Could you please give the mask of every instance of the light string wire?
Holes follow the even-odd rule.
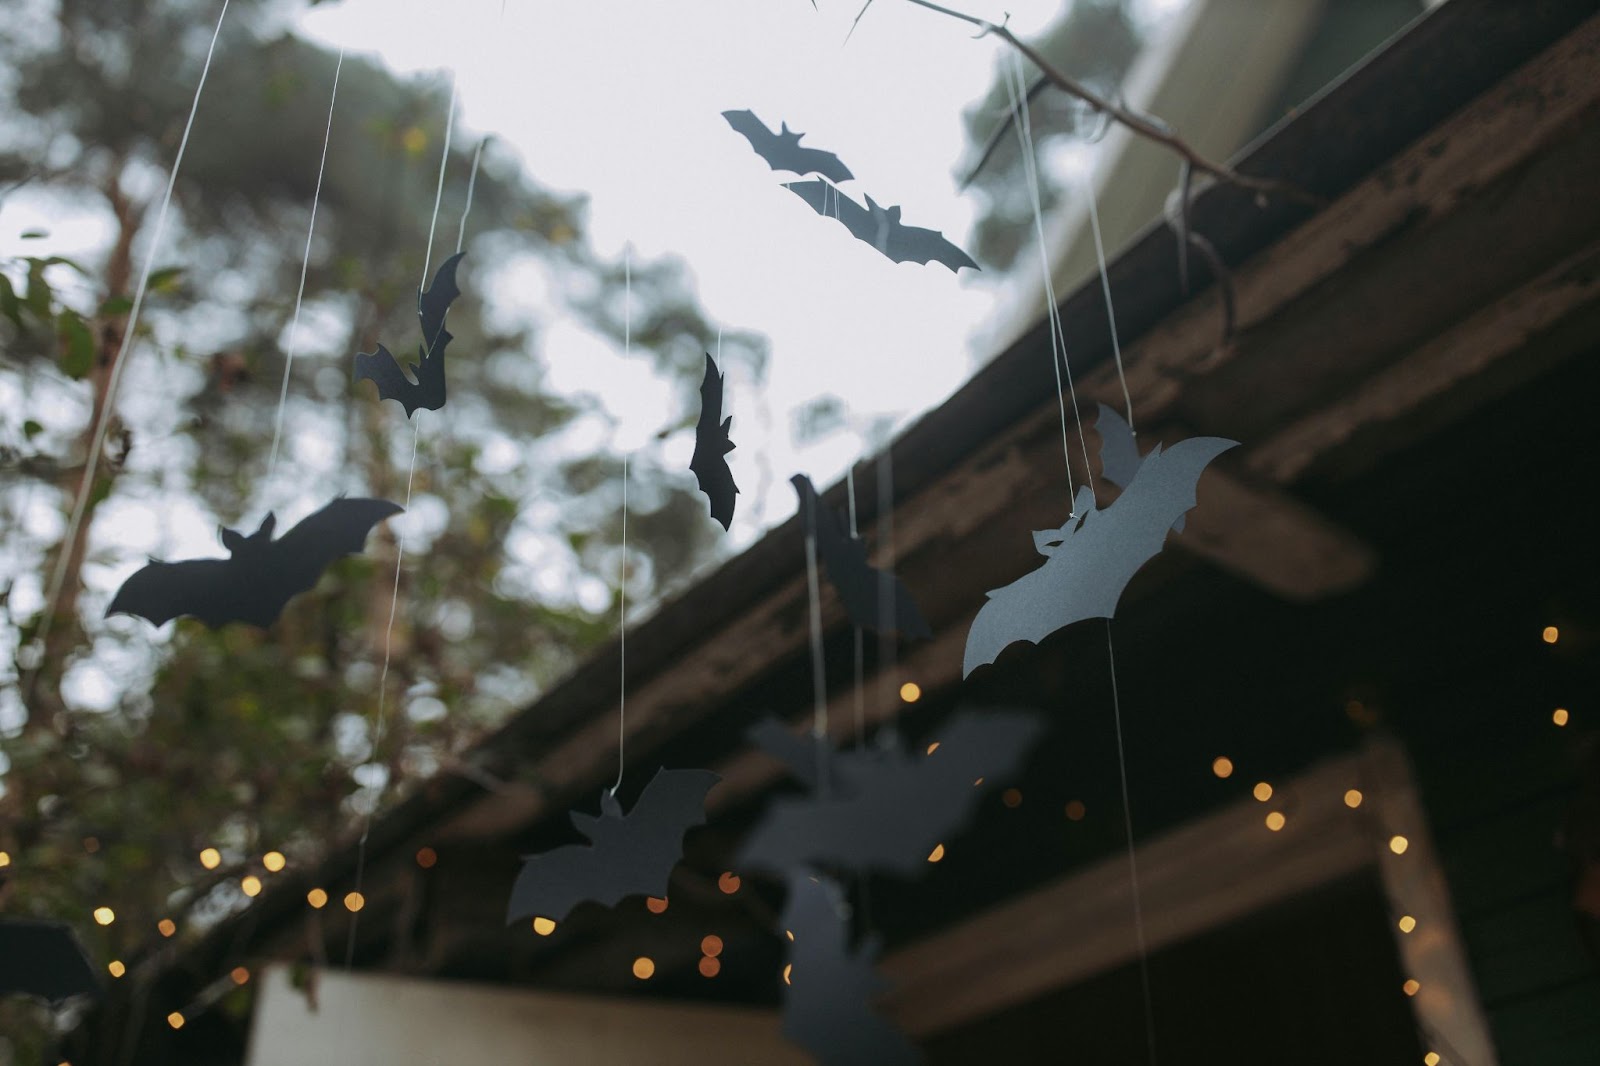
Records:
[[[396,530],[396,560],[378,689],[378,699],[374,716],[372,758],[374,762],[380,762],[387,717],[387,680],[392,660],[392,637],[397,611],[405,548],[404,533]],[[347,940],[344,968],[348,971],[352,968],[361,911],[364,907],[363,889],[367,847],[374,819],[388,783],[388,774],[386,766],[374,796],[363,813],[363,830],[358,840],[353,892],[361,905],[354,910]],[[419,292],[427,288],[432,249],[442,202],[442,195],[451,145],[458,84],[453,69],[450,75],[451,88],[435,196]],[[415,416],[404,506],[408,512],[411,505],[424,410],[419,409]],[[430,353],[434,338],[427,338]]]
[[[293,364],[298,350],[298,332],[313,243],[315,225],[328,155],[338,90],[346,49],[341,46],[335,68],[325,133],[313,196],[299,280],[285,353],[285,362],[266,477],[269,489],[274,476],[278,459]]]
[[[1107,645],[1132,907],[1139,964],[1148,1062],[1153,1066],[1157,1061],[1153,1003],[1148,966],[1148,943],[1144,927],[1141,891],[1132,820],[1125,745],[1110,619],[1106,620]],[[1030,120],[1023,102],[1025,81],[1019,57],[1009,56],[1007,86],[1017,123],[1026,177],[1030,190],[1051,326],[1053,355],[1065,369],[1068,388],[1073,389],[1070,367],[1067,361],[1048,252],[1044,240],[1041,197]],[[1093,225],[1098,266],[1107,304],[1114,351],[1119,351],[1111,303],[1107,266],[1097,221]],[[1093,475],[1074,389],[1072,399],[1085,466],[1085,482],[1093,492]],[[1127,414],[1132,427],[1131,399]],[[1063,428],[1065,432],[1065,411],[1063,407]],[[1120,354],[1117,367],[1121,373]]]
[[[625,768],[626,717],[625,703],[626,689],[626,634],[627,630],[626,591],[628,568],[628,548],[627,525],[629,471],[630,453],[624,449],[622,460],[621,555],[618,581],[619,620],[618,625],[619,653],[618,739],[618,774],[609,791],[613,798],[623,779]],[[631,263],[632,249],[631,243],[624,246],[624,333],[625,359],[631,358]]]
[[[34,642],[40,651],[40,659],[34,669],[35,676],[45,667],[43,658],[75,543],[85,517],[119,389],[134,339],[156,256],[160,248],[177,180],[190,138],[230,1],[224,0],[210,41],[190,109],[167,182],[117,355],[109,374],[101,408],[92,436],[81,481],[45,598],[44,611]]]

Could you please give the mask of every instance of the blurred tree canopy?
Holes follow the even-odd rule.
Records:
[[[82,530],[66,544],[66,527],[160,200],[219,11],[213,0],[24,0],[0,42],[0,212],[13,197],[105,236],[99,254],[74,261],[0,248],[0,607],[7,672],[0,679],[0,859],[4,913],[59,917],[77,926],[99,967],[158,951],[170,918],[180,939],[247,901],[240,884],[272,849],[300,862],[342,839],[352,820],[426,775],[451,771],[453,753],[528,700],[614,627],[621,489],[603,410],[550,392],[538,327],[558,316],[621,344],[623,263],[603,260],[586,244],[583,200],[545,191],[491,140],[483,153],[465,229],[464,294],[451,313],[450,404],[412,420],[350,377],[350,357],[382,341],[402,356],[417,342],[412,300],[424,272],[449,92],[441,80],[403,80],[356,56],[344,60],[275,477],[265,478],[288,336],[337,56],[291,33],[289,0],[233,0],[202,98]],[[398,547],[390,531],[374,533],[365,555],[340,562],[267,633],[236,625],[215,633],[186,618],[158,632],[139,618],[100,618],[121,578],[196,522],[252,529],[273,508],[281,531],[339,492],[404,500],[414,441],[417,456],[389,668],[387,725],[380,751],[372,733]],[[626,568],[630,602],[658,596],[714,548],[716,531],[687,473],[666,470],[646,452],[634,458]],[[680,263],[633,262],[631,336],[640,372],[673,376],[688,426],[701,357],[717,333],[699,309]],[[52,1021],[41,1006],[0,1002],[0,1061],[36,1062]],[[454,249],[476,142],[451,144],[432,265]],[[48,573],[65,551],[68,576],[46,641],[38,640]],[[760,374],[764,352],[757,336],[727,332],[723,357]],[[518,293],[487,317],[485,293]],[[115,911],[110,926],[90,921],[99,906]]]

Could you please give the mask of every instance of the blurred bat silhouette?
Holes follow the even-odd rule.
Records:
[[[1189,438],[1164,451],[1159,446],[1143,458],[1120,496],[1104,510],[1096,510],[1090,488],[1080,488],[1073,518],[1057,530],[1034,532],[1035,545],[1046,563],[1007,586],[989,592],[970,629],[964,656],[964,677],[981,665],[992,663],[1004,648],[1017,641],[1037,642],[1071,623],[1088,618],[1112,618],[1126,584],[1146,562],[1160,552],[1173,523],[1197,503],[1195,490],[1200,474],[1211,461],[1238,442],[1212,437]]]
[[[823,1066],[907,1066],[924,1061],[919,1051],[904,1035],[872,1010],[872,1001],[889,987],[873,968],[881,947],[881,937],[869,937],[852,952],[842,893],[835,883],[801,868],[788,875],[788,896],[779,922],[793,936],[788,945],[789,966],[784,994],[782,1031],[786,1039],[806,1050]]]
[[[710,514],[726,531],[730,527],[738,490],[724,456],[736,447],[729,438],[732,417],[722,418],[725,378],[707,352],[704,378],[700,389],[702,406],[696,428],[695,445],[689,466],[710,503]]]
[[[868,564],[866,548],[861,540],[850,535],[834,512],[823,503],[808,477],[797,474],[790,479],[800,498],[800,511],[807,532],[813,534],[830,579],[854,624],[880,633],[897,632],[914,638],[931,639],[932,631],[907,589],[893,574],[873,568]]]
[[[61,922],[15,919],[0,920],[0,996],[29,995],[55,1005],[77,995],[100,996],[100,989],[96,977],[82,946],[71,927]]]
[[[799,146],[804,133],[791,132],[786,123],[781,123],[781,132],[775,134],[750,110],[728,110],[721,113],[732,128],[747,139],[755,151],[776,171],[787,171],[801,175],[817,173],[835,182],[853,179],[853,175],[836,154],[818,149]]]
[[[410,380],[387,349],[380,344],[375,353],[358,353],[355,358],[354,381],[369,379],[375,383],[380,399],[393,399],[402,404],[409,418],[416,409],[439,410],[446,401],[444,353],[453,336],[444,328],[445,318],[451,304],[461,293],[456,281],[457,265],[466,253],[456,253],[442,263],[435,274],[431,288],[418,292],[418,314],[424,342],[419,346],[419,363],[410,366],[416,382]]]
[[[962,267],[978,269],[977,264],[961,249],[944,238],[939,231],[901,224],[901,207],[882,208],[868,195],[865,208],[824,180],[788,183],[784,186],[808,203],[818,214],[838,220],[853,236],[874,247],[893,262],[941,263],[956,273]]]
[[[779,797],[744,842],[738,861],[739,867],[783,872],[806,866],[915,876],[927,871],[929,853],[965,823],[983,790],[995,787],[1016,771],[1043,729],[1040,716],[1016,710],[955,713],[938,733],[931,752],[863,749],[825,753],[827,790],[818,789],[809,797]],[[776,724],[760,726],[750,734],[761,748],[790,766],[796,777],[815,788],[821,778],[815,748]]]
[[[360,553],[374,524],[403,511],[399,506],[384,500],[338,498],[303,520],[278,540],[272,539],[276,516],[269,512],[254,534],[246,535],[223,527],[220,540],[231,554],[228,559],[199,559],[168,563],[156,559],[127,578],[105,612],[140,615],[158,626],[179,615],[195,616],[212,629],[237,620],[263,628],[271,625],[291,598],[314,587],[329,564],[346,555]]]
[[[567,845],[527,858],[513,885],[506,922],[538,916],[561,922],[576,905],[589,899],[610,907],[631,894],[666,897],[670,873],[680,860],[686,830],[705,823],[704,804],[707,794],[721,777],[704,769],[659,770],[626,816],[610,790],[601,793],[601,816],[570,812],[574,827],[591,841],[591,845]]]

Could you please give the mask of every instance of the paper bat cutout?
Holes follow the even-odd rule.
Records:
[[[981,665],[992,663],[1004,648],[1017,641],[1037,642],[1071,623],[1088,618],[1112,618],[1126,584],[1145,563],[1161,551],[1171,525],[1197,503],[1195,489],[1202,470],[1221,453],[1238,445],[1235,441],[1212,437],[1189,438],[1164,451],[1159,446],[1143,458],[1122,494],[1105,510],[1094,510],[1091,490],[1080,489],[1075,518],[1056,530],[1034,532],[1035,547],[1047,559],[1041,567],[1006,586],[989,592],[970,629],[964,655],[963,677]]]
[[[29,995],[54,1005],[78,995],[100,996],[98,981],[85,952],[71,927],[61,922],[15,919],[0,920],[0,997],[11,995]]]
[[[731,416],[722,420],[725,375],[720,372],[707,352],[704,378],[700,390],[702,406],[696,428],[695,445],[690,465],[701,490],[709,499],[711,517],[720,523],[726,531],[730,528],[738,490],[724,456],[736,447],[729,438]]]
[[[416,382],[410,380],[387,349],[381,343],[375,353],[358,353],[355,358],[354,380],[371,379],[377,387],[380,400],[393,399],[402,404],[408,418],[418,409],[439,410],[446,402],[444,352],[453,337],[444,327],[445,318],[451,304],[461,293],[456,281],[457,265],[466,253],[457,253],[442,263],[436,272],[431,288],[418,292],[418,314],[424,342],[419,346],[419,363],[409,366]]]
[[[275,515],[269,511],[254,534],[246,535],[224,527],[219,533],[231,556],[226,559],[198,559],[169,563],[153,559],[125,581],[112,600],[105,614],[126,613],[141,616],[158,626],[179,615],[195,616],[214,630],[234,620],[267,629],[292,597],[314,587],[329,564],[346,555],[360,553],[374,524],[403,511],[390,501],[362,498],[337,498],[274,541]]]
[[[803,866],[915,876],[927,871],[930,852],[964,825],[982,792],[997,786],[1014,773],[1043,730],[1040,715],[1016,711],[956,712],[939,732],[932,753],[899,749],[834,752],[827,756],[827,789],[806,797],[780,797],[745,841],[738,860],[740,867],[783,873]],[[776,731],[765,727],[753,737],[772,755],[790,764],[801,781],[818,779],[816,756],[806,757],[789,741],[778,739]]]
[[[785,1038],[809,1052],[823,1066],[911,1066],[924,1060],[916,1047],[899,1031],[872,1010],[872,1001],[889,987],[873,968],[881,947],[881,938],[873,936],[851,951],[841,891],[833,881],[815,878],[808,870],[796,870],[788,876],[788,896],[780,919],[784,929],[792,934],[781,1027]]]
[[[801,175],[817,173],[834,182],[851,180],[854,176],[835,153],[799,146],[804,133],[791,132],[786,123],[781,123],[781,132],[775,134],[750,110],[728,110],[721,113],[732,128],[747,139],[755,151],[776,171],[787,171]]]
[[[721,777],[704,769],[660,770],[646,787],[630,812],[624,815],[617,800],[608,790],[601,793],[601,816],[570,812],[574,827],[591,841],[591,845],[567,845],[527,858],[513,885],[506,922],[535,917],[562,921],[575,906],[588,899],[610,907],[629,895],[667,896],[669,875],[680,860],[686,830],[705,823],[704,804],[707,794]]]
[[[931,639],[932,631],[907,589],[893,574],[871,567],[867,561],[867,551],[862,541],[850,535],[837,514],[823,503],[808,477],[797,474],[790,479],[800,498],[800,510],[807,532],[813,534],[829,578],[854,625],[881,633],[897,632],[913,638]]]
[[[784,186],[796,194],[819,214],[839,221],[854,236],[875,248],[893,262],[939,262],[955,272],[964,267],[978,268],[977,264],[961,249],[944,238],[940,231],[901,224],[901,207],[883,208],[867,195],[865,208],[824,180],[788,183]]]
[[[1098,405],[1098,415],[1095,426],[1101,440],[1100,453],[1103,480],[1121,488],[1127,488],[1140,466],[1141,458],[1132,429],[1120,415],[1103,403]],[[1181,514],[1171,527],[1175,532],[1182,533],[1186,518]]]

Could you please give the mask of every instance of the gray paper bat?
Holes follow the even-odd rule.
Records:
[[[1132,429],[1123,417],[1102,402],[1099,406],[1095,427],[1101,439],[1100,455],[1102,466],[1102,476],[1105,481],[1124,489],[1130,484],[1140,465],[1141,458]],[[1184,529],[1185,518],[1181,514],[1171,528],[1180,534]]]
[[[836,182],[852,179],[853,175],[836,154],[823,150],[801,146],[799,142],[806,135],[791,131],[785,122],[781,124],[781,132],[775,134],[750,110],[729,110],[721,113],[732,128],[746,138],[757,153],[776,171],[787,171],[801,175],[816,173]]]
[[[945,239],[940,231],[902,224],[900,206],[884,208],[867,195],[865,208],[823,179],[789,183],[784,186],[803,200],[819,214],[836,220],[858,239],[872,246],[893,262],[940,263],[956,273],[963,267],[980,268],[962,249]]]
[[[1035,547],[1047,559],[1041,567],[1008,585],[992,591],[973,622],[965,649],[963,675],[994,661],[1007,646],[1020,640],[1036,643],[1069,624],[1087,618],[1112,618],[1127,582],[1151,558],[1160,552],[1171,525],[1196,503],[1195,488],[1201,472],[1216,456],[1238,444],[1219,437],[1185,439],[1164,452],[1159,446],[1143,459],[1119,499],[1103,510],[1092,509],[1093,497],[1086,487],[1078,495],[1077,517],[1056,530],[1034,532]]]

